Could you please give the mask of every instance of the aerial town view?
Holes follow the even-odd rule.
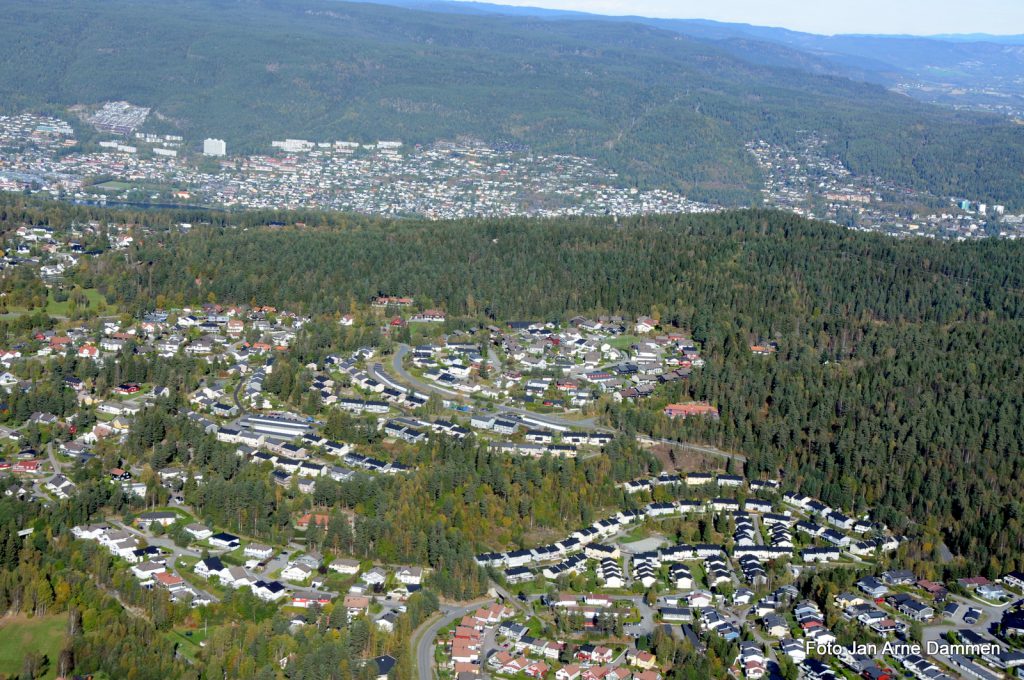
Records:
[[[224,140],[205,139],[201,151],[190,152],[179,136],[139,132],[148,110],[112,101],[82,123],[112,136],[96,142],[93,152],[82,151],[70,122],[31,114],[0,116],[0,189],[47,194],[85,203],[144,205],[196,205],[253,209],[306,208],[351,211],[372,215],[441,219],[524,216],[538,217],[696,213],[722,210],[721,206],[690,200],[675,191],[629,187],[612,171],[600,168],[592,159],[563,154],[541,155],[516,147],[491,148],[475,138],[408,149],[399,141],[377,141],[365,144],[349,141],[315,142],[299,139],[274,140],[265,154],[228,157]],[[823,155],[821,141],[810,136],[795,149],[753,141],[746,146],[765,174],[764,205],[863,230],[941,238],[1019,237],[1024,229],[1024,215],[1006,213],[1005,207],[954,197],[943,200],[875,177],[854,177],[838,159]]]
[[[951,0],[926,10],[825,0],[711,5],[578,0],[502,5],[460,2],[299,0],[239,4],[9,0],[0,27],[0,455],[0,680],[959,680],[1024,680],[1024,112],[1024,9],[1006,0],[979,0],[969,12]]]

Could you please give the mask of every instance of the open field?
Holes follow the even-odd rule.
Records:
[[[24,615],[5,616],[0,621],[0,676],[16,677],[21,671],[23,658],[27,651],[36,651],[45,655],[49,661],[47,672],[42,677],[46,679],[56,678],[56,665],[63,641],[66,620],[63,615],[58,615],[30,618]]]
[[[210,628],[209,631],[201,627],[196,629],[177,629],[166,632],[166,636],[169,640],[178,645],[178,651],[189,661],[194,662],[200,650],[200,646],[206,639],[209,633],[216,629],[216,627]]]
[[[121,181],[109,181],[94,185],[94,188],[106,190],[124,191],[132,188],[132,185]]]
[[[70,299],[60,302],[55,299],[52,290],[49,290],[47,298],[47,303],[43,310],[47,315],[58,317],[64,317],[68,316],[70,308]],[[79,289],[85,296],[89,303],[89,309],[95,311],[101,303],[106,303],[103,297],[96,289]],[[6,313],[0,315],[0,317],[15,317],[29,312],[28,308],[16,306],[9,306]]]

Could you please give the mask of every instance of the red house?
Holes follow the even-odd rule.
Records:
[[[718,409],[712,405],[706,402],[687,402],[667,405],[662,412],[667,416],[673,418],[679,417],[684,419],[688,417],[695,416],[718,418],[719,414]]]
[[[24,461],[20,461],[14,464],[11,470],[16,473],[35,473],[39,472],[40,466],[40,460],[26,460]]]
[[[327,527],[329,523],[329,516],[326,514],[316,514],[306,513],[296,521],[296,526],[301,529],[306,529],[312,523],[322,527]]]

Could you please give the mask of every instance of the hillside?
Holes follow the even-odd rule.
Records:
[[[785,65],[817,73],[828,73],[890,85],[903,78],[968,87],[992,87],[1020,91],[1016,79],[1024,65],[1024,36],[973,34],[937,36],[840,34],[821,35],[779,28],[697,19],[666,19],[637,16],[613,17],[587,13],[454,0],[379,0],[384,4],[438,12],[465,14],[527,16],[556,21],[566,19],[639,23],[714,42],[722,49],[758,63]]]
[[[470,323],[502,324],[510,319],[567,319],[576,313],[656,314],[663,323],[690,330],[710,361],[687,382],[660,387],[660,397],[673,400],[708,399],[722,409],[721,421],[671,426],[645,407],[610,406],[605,418],[626,431],[665,433],[744,452],[749,476],[785,474],[788,484],[841,507],[874,508],[881,520],[933,543],[939,537],[972,564],[1006,570],[1019,559],[1024,471],[1024,364],[1018,346],[1024,327],[1024,243],[1004,241],[952,244],[920,239],[901,241],[853,232],[780,213],[732,212],[715,215],[630,220],[474,221],[429,224],[334,217],[318,228],[203,228],[182,236],[156,230],[141,246],[91,262],[76,279],[126,309],[148,310],[160,299],[176,305],[239,300],[333,314],[380,293],[412,295],[423,305],[440,307]],[[754,356],[748,346],[760,338],[774,339],[781,348],[774,358]],[[121,217],[156,224],[165,219],[153,212]],[[286,223],[310,217],[281,215]],[[235,218],[255,224],[252,214]]]
[[[392,7],[311,0],[232,3],[187,0],[161,4],[128,0],[38,3],[14,0],[5,6],[9,18],[0,29],[0,99],[10,111],[124,99],[154,108],[153,128],[183,133],[192,141],[208,136],[224,137],[232,150],[265,149],[270,140],[287,136],[321,139],[400,139],[414,144],[465,135],[524,143],[536,149],[592,156],[637,184],[669,186],[696,198],[744,205],[756,199],[760,173],[742,145],[753,139],[786,142],[801,130],[821,130],[850,168],[944,195],[967,195],[977,200],[1024,206],[1024,187],[1017,180],[1024,163],[1024,130],[1001,120],[928,107],[871,85],[794,68],[782,54],[774,64],[756,64],[708,42],[659,28],[628,23],[574,19],[555,22],[529,17],[436,14]]]

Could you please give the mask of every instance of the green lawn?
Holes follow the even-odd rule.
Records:
[[[0,618],[0,674],[15,677],[21,672],[23,657],[27,651],[36,651],[46,655],[49,660],[49,666],[44,678],[51,679],[56,677],[57,670],[56,666],[63,643],[66,623],[66,617],[62,615],[29,618],[21,615]]]
[[[200,649],[200,643],[204,641],[207,637],[207,633],[202,626],[194,630],[182,629],[172,630],[165,634],[167,638],[178,645],[178,649],[184,657],[194,662]],[[212,632],[217,627],[211,627],[208,632]]]
[[[70,299],[63,302],[58,302],[54,299],[52,290],[48,294],[47,305],[45,309],[46,313],[55,316],[67,316],[70,304]],[[96,289],[81,289],[89,303],[89,310],[96,310],[99,305],[106,302],[102,295]]]
[[[651,536],[651,532],[644,526],[642,525],[635,528],[631,531],[625,534],[619,539],[621,543],[627,544],[641,541]]]
[[[640,336],[632,335],[621,335],[611,340],[609,343],[613,348],[621,350],[626,350],[633,344],[637,343],[642,339]]]
[[[43,310],[46,313],[52,316],[64,317],[68,316],[70,304],[70,298],[60,303],[54,299],[53,291],[49,290],[47,294],[47,303]],[[89,302],[89,309],[95,311],[101,303],[106,303],[103,297],[96,289],[78,289],[82,291]],[[7,308],[7,312],[0,316],[5,317],[14,317],[22,315],[30,311],[26,308],[12,306]]]
[[[94,185],[94,188],[108,190],[122,191],[131,189],[133,185],[119,181],[109,181]]]

